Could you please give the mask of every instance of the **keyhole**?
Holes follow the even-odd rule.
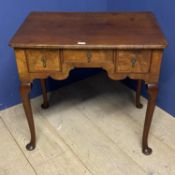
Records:
[[[134,66],[135,68],[136,62],[136,58],[132,58],[131,63],[133,68]]]
[[[44,56],[41,58],[42,63],[44,68],[46,67],[47,58]]]
[[[88,50],[87,55],[88,62],[90,62],[92,57],[92,53],[89,51]]]

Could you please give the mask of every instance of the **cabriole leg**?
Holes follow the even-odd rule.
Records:
[[[40,81],[41,85],[41,89],[43,96],[43,104],[41,106],[43,109],[47,109],[49,106],[47,95],[46,82],[46,80],[45,79],[41,79]]]
[[[148,96],[149,96],[147,108],[145,119],[143,134],[142,143],[142,152],[147,155],[151,154],[153,149],[149,148],[148,143],[148,136],[150,128],[151,123],[152,121],[153,113],[155,108],[158,91],[158,87],[157,84],[148,84],[147,89]]]
[[[24,82],[22,82],[20,86],[20,92],[23,105],[26,116],[28,123],[30,131],[31,137],[30,144],[29,142],[26,146],[26,149],[30,151],[34,149],[36,144],[35,129],[33,117],[31,105],[30,101],[29,94],[31,90],[31,83],[29,82],[22,83]]]
[[[137,83],[136,96],[136,107],[138,108],[142,108],[143,106],[140,101],[141,92],[142,88],[142,80],[138,80]]]

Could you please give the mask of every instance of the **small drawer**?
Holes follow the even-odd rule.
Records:
[[[53,50],[45,49],[47,50],[35,49],[27,49],[26,52],[27,60],[28,64],[29,72],[33,72],[48,71],[60,71],[61,67],[60,64],[60,60],[59,51],[57,50]]]
[[[114,59],[113,55],[113,51],[111,50],[64,50],[63,53],[63,58],[64,62],[69,63],[113,63],[113,59]]]
[[[137,50],[133,51],[123,50],[118,50],[116,56],[117,54],[116,63],[116,71],[119,72],[123,72],[140,73],[147,73],[149,72],[151,57],[151,51],[149,50]]]

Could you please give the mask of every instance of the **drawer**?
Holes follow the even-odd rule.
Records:
[[[90,62],[95,63],[113,63],[113,59],[114,59],[113,55],[113,51],[111,50],[64,50],[63,53],[63,58],[64,62],[69,63],[92,63]]]
[[[33,72],[48,71],[60,71],[61,67],[60,64],[60,60],[59,51],[57,50],[53,50],[45,49],[47,50],[35,49],[27,49],[26,52],[27,60],[28,64],[29,72]]]
[[[116,67],[116,71],[119,72],[123,72],[140,73],[145,73],[149,72],[151,57],[151,51],[149,50],[136,50],[132,51],[126,50],[119,50],[118,52],[117,50]]]

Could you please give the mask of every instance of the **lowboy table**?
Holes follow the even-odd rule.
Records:
[[[158,82],[163,50],[167,45],[166,40],[161,32],[153,14],[149,12],[139,13],[54,13],[32,12],[27,18],[10,42],[10,46],[14,48],[20,81],[21,82],[20,89],[21,96],[31,135],[31,142],[25,147],[29,150],[33,150],[36,145],[35,129],[29,95],[31,88],[33,79],[40,79],[44,102],[41,106],[46,109],[49,105],[46,92],[45,79],[49,77],[58,80],[62,80],[68,77],[70,71],[75,68],[103,68],[111,79],[116,80],[121,80],[127,77],[138,80],[138,84],[136,94],[136,107],[141,108],[140,98],[142,79],[147,86],[147,90],[149,97],[144,126],[142,144],[142,150],[144,154],[149,155],[153,151],[148,146],[148,135],[156,102],[158,90]]]

